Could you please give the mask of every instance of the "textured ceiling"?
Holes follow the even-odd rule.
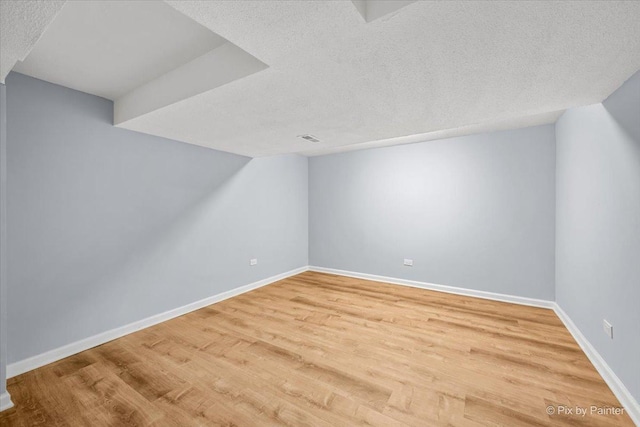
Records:
[[[352,2],[210,2],[168,1],[171,5],[270,65],[267,70],[149,114],[127,124],[130,128],[251,156],[291,152],[329,152],[341,146],[493,122],[524,126],[530,116],[601,101],[640,68],[640,2],[414,2],[387,16],[366,24]],[[323,140],[319,145],[295,137],[309,132]]]
[[[351,0],[354,5],[365,21],[369,22],[392,13],[417,0]]]
[[[0,0],[0,82],[4,83],[5,78],[17,62],[25,58],[50,23],[63,6],[66,0],[60,1],[48,1],[22,0],[17,1],[9,0]]]
[[[640,68],[640,2],[601,2],[525,1],[501,2],[427,1],[405,2],[403,7],[367,22],[353,1],[247,1],[211,2],[178,0],[166,3],[266,64],[268,68],[132,118],[118,126],[236,153],[252,156],[296,152],[309,155],[394,144],[551,122],[566,108],[600,102]],[[296,137],[301,134],[313,134],[322,140],[313,144]],[[71,79],[76,71],[69,69]]]
[[[182,14],[163,2],[141,1],[72,1],[67,3],[24,62],[17,63],[15,71],[78,90],[90,93],[110,99],[116,99],[143,84],[225,43],[225,40]]]

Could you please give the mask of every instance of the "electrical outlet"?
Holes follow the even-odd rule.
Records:
[[[613,326],[605,319],[603,319],[603,327],[604,331],[610,339],[613,339]]]
[[[257,259],[251,259],[250,262],[250,266],[254,266],[257,265],[258,261]]]
[[[404,259],[404,266],[413,266],[413,260],[411,259]]]

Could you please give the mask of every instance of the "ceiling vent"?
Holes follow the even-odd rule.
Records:
[[[318,138],[312,135],[308,134],[303,134],[305,135],[298,135],[298,137],[308,141],[310,142],[319,143],[320,141]]]

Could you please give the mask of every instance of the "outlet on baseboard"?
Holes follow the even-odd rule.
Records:
[[[252,259],[250,259],[250,266],[254,266],[257,265],[258,261],[258,259],[256,258]]]
[[[613,326],[605,319],[603,319],[603,327],[604,331],[610,339],[613,339]]]
[[[411,259],[404,259],[404,266],[413,266],[413,260]]]

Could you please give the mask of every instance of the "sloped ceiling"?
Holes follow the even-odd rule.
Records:
[[[57,1],[53,0],[47,2],[30,0],[17,1],[1,0],[0,5],[0,82],[2,83],[17,61],[24,60],[43,33],[63,6],[66,0]]]
[[[402,8],[388,9],[377,4],[368,10],[382,11],[369,20],[353,1],[242,1],[166,1],[174,9],[247,54],[250,71],[186,89],[195,76],[207,75],[228,61],[212,58],[199,60],[167,77],[179,95],[158,103],[147,94],[159,92],[165,83],[157,81],[145,90],[133,89],[139,97],[115,96],[115,110],[118,126],[239,154],[257,156],[294,152],[313,155],[508,128],[553,122],[565,108],[600,102],[640,68],[640,2],[586,2],[542,1],[528,2],[402,1]],[[302,134],[312,134],[322,141],[316,144],[297,137]],[[65,69],[71,79],[83,70]],[[39,63],[35,48],[28,61]],[[86,62],[97,59],[86,54]],[[125,106],[134,113],[124,115]],[[40,40],[45,44],[48,32]]]
[[[34,47],[28,57],[14,66],[14,71],[29,75],[39,76],[62,85],[110,99],[117,99],[138,87],[224,44],[226,40],[162,2],[136,1],[72,1],[67,4],[47,29],[46,34]]]

